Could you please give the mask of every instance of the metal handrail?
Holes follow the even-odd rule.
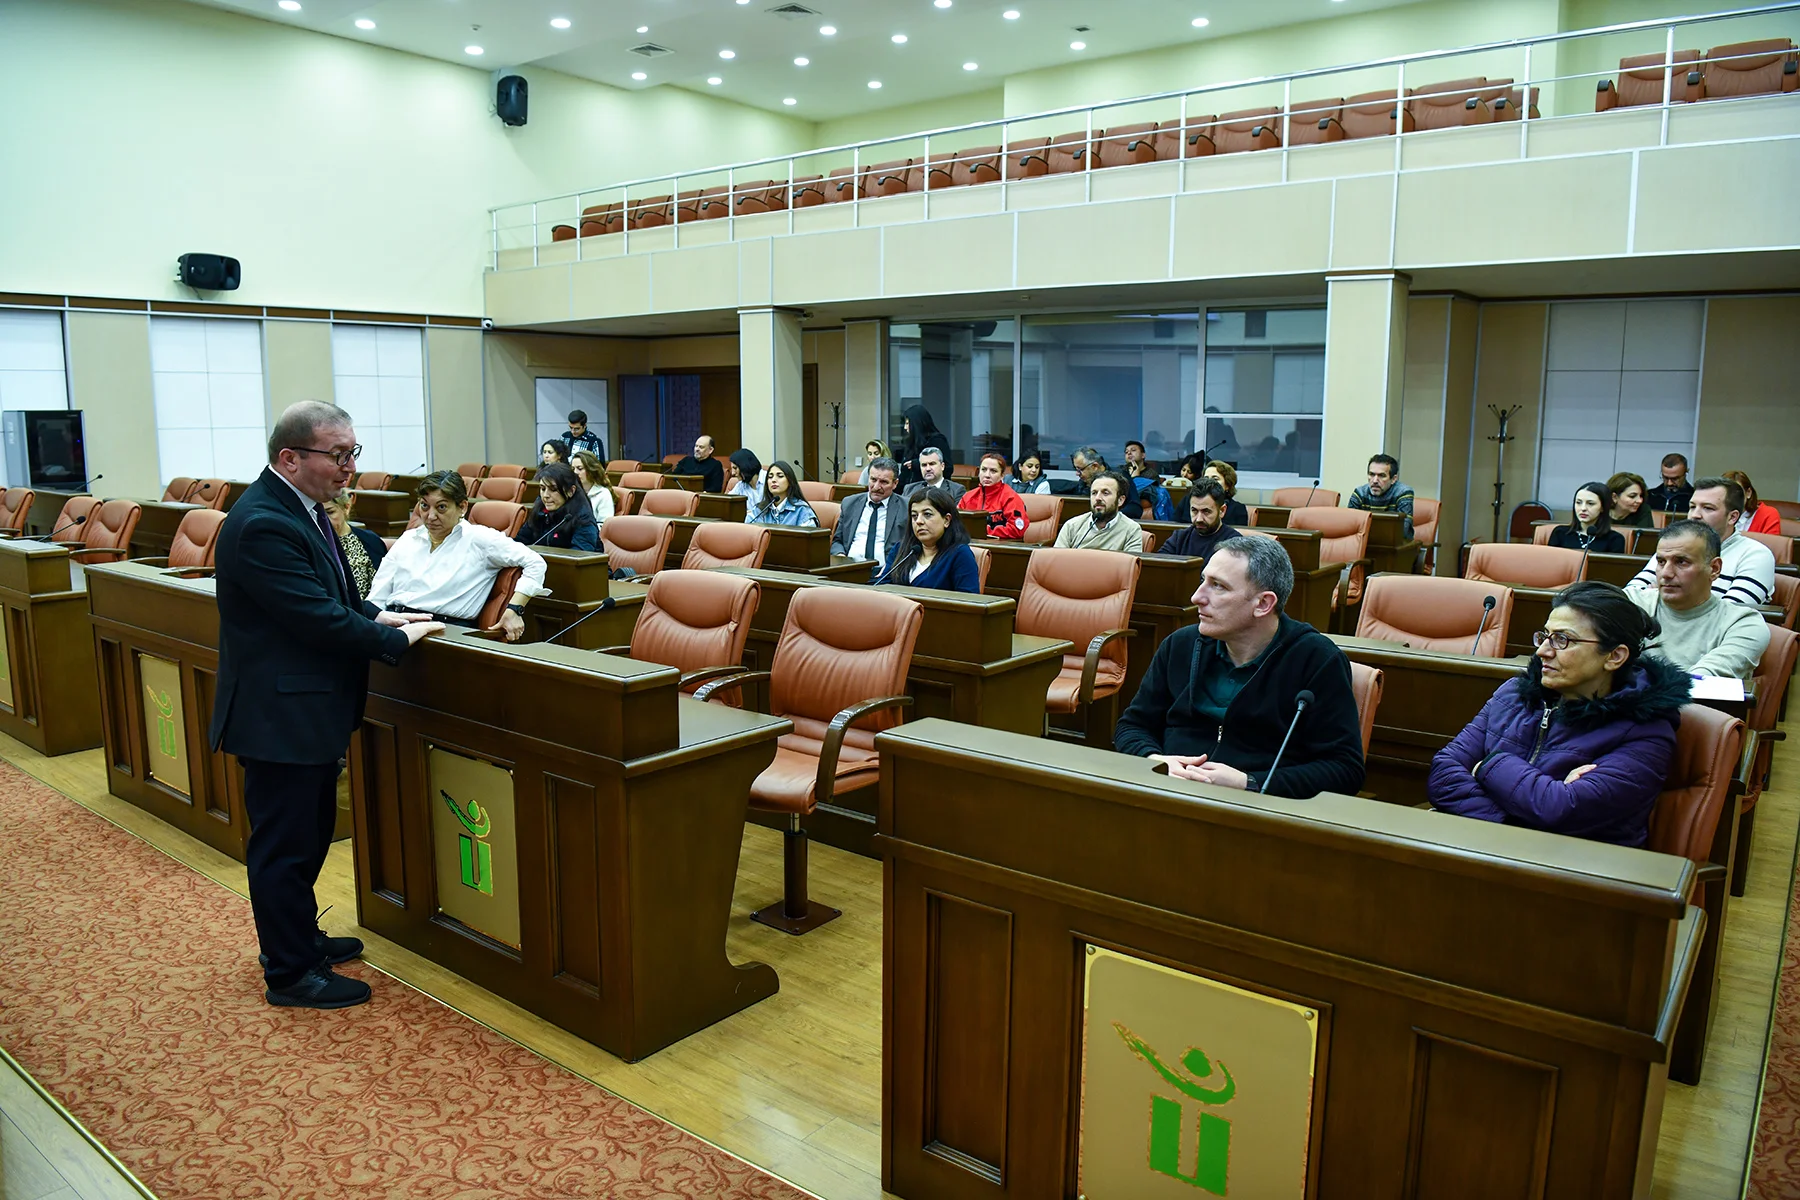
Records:
[[[1800,0],[1783,2],[1673,18],[1656,18],[1597,27],[1488,42],[1463,47],[1410,53],[1358,62],[1167,91],[1103,102],[1074,105],[1017,116],[965,123],[889,137],[815,148],[731,164],[660,174],[490,207],[490,214],[527,205],[576,199],[604,191],[620,190],[688,177],[711,175],[849,151],[855,154],[865,148],[1075,114],[1156,102],[1256,86],[1328,76],[1375,68],[1543,45],[1583,38],[1661,29],[1800,10]]]

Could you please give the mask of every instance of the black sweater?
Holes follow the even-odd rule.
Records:
[[[1347,659],[1326,636],[1284,614],[1267,660],[1227,708],[1223,722],[1217,725],[1194,713],[1191,688],[1203,656],[1216,655],[1215,642],[1190,625],[1169,636],[1157,650],[1135,696],[1116,724],[1115,749],[1126,754],[1206,755],[1249,774],[1268,770],[1296,710],[1295,695],[1309,689],[1314,695],[1268,788],[1269,794],[1305,799],[1324,791],[1355,795],[1366,776],[1360,725]]]
[[[1198,557],[1204,560],[1209,559],[1213,551],[1220,543],[1241,536],[1238,531],[1227,525],[1222,525],[1210,535],[1201,535],[1190,525],[1171,534],[1159,548],[1158,553],[1188,557]]]
[[[1584,545],[1580,535],[1572,525],[1557,525],[1551,533],[1548,544],[1555,547],[1589,551],[1598,554],[1623,554],[1625,550],[1624,536],[1616,530],[1609,529],[1605,534],[1590,535],[1590,544]]]

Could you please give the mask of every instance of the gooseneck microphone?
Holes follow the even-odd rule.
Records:
[[[1311,488],[1305,501],[1301,507],[1304,508],[1310,506],[1310,502],[1320,483],[1320,479],[1316,478],[1312,482]]]
[[[89,479],[80,481],[73,486],[77,488],[84,489],[90,488],[91,484],[104,479],[104,472]]]
[[[84,524],[88,519],[87,513],[78,516],[61,526],[54,529],[48,534],[44,535],[42,540],[53,542],[58,534],[70,528]]]
[[[1296,711],[1268,771],[1265,775],[1259,793],[1266,794],[1270,783],[1303,712],[1314,701],[1314,694],[1309,690],[1304,689],[1296,694]]]
[[[212,484],[208,481],[196,481],[181,498],[181,503],[187,503],[197,492],[203,496],[207,495],[210,491]]]
[[[527,542],[522,543],[527,546],[534,546],[553,533],[565,523],[572,514],[565,502],[563,515],[554,523]]]
[[[546,640],[548,642],[555,642],[590,618],[603,612],[612,610],[616,605],[616,598],[609,596],[600,602],[599,606],[563,628]]]
[[[1484,633],[1488,619],[1497,605],[1497,597],[1488,594],[1483,603],[1483,613],[1470,651],[1471,655],[1479,654],[1479,648],[1480,640]]]

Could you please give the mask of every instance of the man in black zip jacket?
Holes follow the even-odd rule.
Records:
[[[1116,725],[1115,749],[1166,761],[1172,777],[1295,798],[1309,798],[1323,791],[1354,795],[1364,782],[1365,768],[1358,715],[1347,659],[1327,637],[1281,612],[1293,588],[1293,569],[1285,550],[1271,538],[1241,537],[1217,544],[1193,599],[1199,611],[1199,625],[1178,630],[1160,645],[1134,698]],[[1295,713],[1298,692],[1314,693],[1272,778],[1267,774]]]

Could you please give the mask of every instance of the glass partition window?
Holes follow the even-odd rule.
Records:
[[[1011,458],[1014,423],[1013,409],[1015,345],[1015,322],[1009,319],[893,324],[889,330],[890,405],[888,443],[898,454],[904,441],[902,419],[908,406],[923,405],[950,444],[950,466],[977,463],[980,454],[994,448]]]
[[[1193,443],[1193,419],[1198,370],[1198,311],[1164,313],[1054,314],[1024,317],[1022,347],[1021,440],[1049,456],[1048,467],[1066,469],[1076,448],[1092,444],[1110,465],[1122,466],[1126,440],[1143,440],[1147,456],[1166,471],[1175,470]]]
[[[1204,404],[1206,419],[1205,447],[1209,457],[1233,463],[1244,486],[1273,487],[1318,477],[1323,431],[1326,316],[1324,308],[1263,310],[1213,310],[1207,316]]]

